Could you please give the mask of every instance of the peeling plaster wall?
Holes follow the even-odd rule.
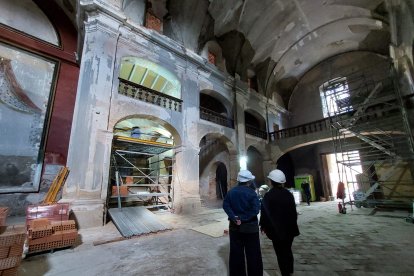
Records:
[[[128,19],[137,24],[142,25],[144,21],[145,17],[145,9],[146,3],[145,5],[146,0],[124,0],[122,4],[122,9]]]
[[[268,115],[273,121],[280,120],[277,104],[273,102],[267,107],[268,99],[257,93],[249,93],[246,84],[223,73],[190,50],[184,48],[178,43],[158,33],[140,26],[124,25],[115,18],[98,11],[86,15],[85,36],[75,115],[72,127],[68,164],[72,169],[64,189],[63,201],[70,201],[82,228],[100,224],[107,196],[110,156],[114,125],[124,118],[133,116],[142,117],[156,121],[171,131],[180,146],[176,151],[173,181],[174,190],[173,207],[177,212],[192,212],[200,207],[200,187],[205,195],[206,173],[215,161],[223,162],[228,170],[229,186],[234,182],[238,171],[238,154],[246,153],[246,138],[251,140],[250,144],[257,144],[265,157],[267,144],[265,140],[257,138],[247,138],[244,129],[244,110],[249,109],[255,110],[265,120]],[[161,66],[173,73],[181,83],[182,112],[177,112],[118,94],[118,78],[121,61],[126,55],[144,58]],[[228,128],[200,119],[199,106],[199,93],[205,89],[218,99],[225,99],[232,107],[231,113],[237,109],[236,129]],[[228,152],[220,152],[202,168],[203,174],[200,180],[199,163],[200,140],[208,134],[212,134],[224,141]],[[272,111],[267,115],[268,108]]]
[[[292,94],[289,104],[289,112],[291,112],[289,123],[289,127],[291,127],[323,119],[322,104],[320,94],[320,86],[328,81],[338,77],[345,77],[355,73],[359,74],[368,71],[367,77],[380,77],[380,74],[388,74],[389,61],[385,58],[376,54],[368,52],[351,52],[339,55],[323,62],[306,73],[296,86]]]
[[[399,79],[400,93],[404,95],[414,94],[414,1],[406,0],[402,0],[400,1],[388,1],[389,15],[391,24],[392,36],[391,56],[392,56]],[[414,131],[414,98],[407,101],[406,106],[407,115],[412,135]]]

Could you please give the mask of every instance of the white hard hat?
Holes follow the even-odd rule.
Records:
[[[268,185],[264,184],[265,185],[261,185],[260,188],[261,189],[265,190],[269,190],[270,189]]]
[[[255,176],[253,175],[252,174],[249,170],[240,170],[240,172],[239,172],[237,177],[237,181],[242,182],[247,182],[255,179]]]
[[[286,178],[284,173],[280,170],[276,169],[276,170],[271,171],[267,177],[275,182],[280,183],[284,183],[286,182]]]

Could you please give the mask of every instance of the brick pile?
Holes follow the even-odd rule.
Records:
[[[76,224],[74,220],[69,220],[69,204],[52,204],[50,205],[28,206],[26,218],[26,222],[28,237],[28,254],[32,253],[46,251],[61,248],[73,246],[77,240],[78,232],[76,228]]]
[[[46,218],[41,218],[30,221],[28,225],[28,241],[29,249],[28,254],[32,253],[51,250],[59,248],[69,247],[74,245],[78,236],[76,225],[74,220],[58,221],[52,221]]]
[[[0,276],[16,276],[18,272],[18,267],[21,262],[24,244],[26,237],[26,230],[24,226],[1,226],[0,229]]]

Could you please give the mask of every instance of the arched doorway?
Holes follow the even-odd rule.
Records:
[[[227,137],[217,133],[210,133],[203,136],[200,141],[199,158],[199,189],[200,197],[205,207],[206,206],[212,206],[216,207],[222,204],[222,200],[225,196],[227,192],[229,184],[232,183],[231,178],[232,170],[235,166],[235,163],[232,158],[235,154],[235,147]]]
[[[108,206],[120,205],[125,206],[145,206],[150,209],[156,208],[157,210],[171,208],[173,201],[172,184],[173,178],[174,152],[175,138],[171,132],[159,122],[147,118],[136,116],[132,116],[119,121],[114,127],[114,135],[111,154],[111,160],[108,195]]]
[[[220,162],[216,170],[216,178],[215,176],[216,182],[216,193],[217,199],[224,199],[227,193],[227,184],[228,186],[227,179],[227,170],[225,164],[224,164]]]

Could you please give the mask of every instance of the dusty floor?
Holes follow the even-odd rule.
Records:
[[[229,247],[228,236],[214,237],[191,230],[191,228],[202,225],[226,225],[217,223],[226,219],[225,213],[219,208],[207,207],[197,215],[185,216],[168,213],[157,213],[158,218],[172,226],[174,230],[120,241],[113,241],[120,238],[120,234],[111,222],[100,228],[89,229],[80,231],[82,243],[73,248],[31,256],[23,260],[19,270],[19,275],[75,275],[88,275],[227,275],[227,262]],[[414,275],[414,224],[404,221],[409,213],[400,211],[371,213],[373,209],[348,209],[348,214],[344,215],[338,214],[335,201],[334,202],[314,203],[309,206],[298,206],[301,235],[295,239],[293,247],[295,259],[295,275]],[[265,275],[279,275],[276,258],[270,242],[266,237],[261,238]]]

